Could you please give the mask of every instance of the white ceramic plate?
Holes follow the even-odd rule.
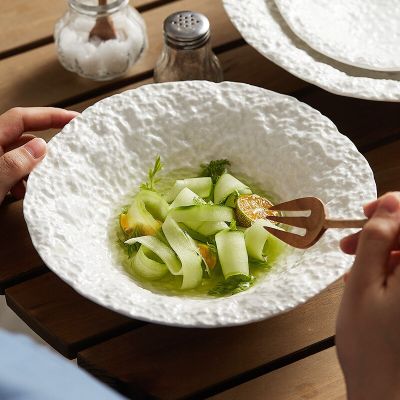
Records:
[[[400,1],[394,0],[275,0],[281,13],[293,31],[312,48],[329,57],[353,66],[380,71],[400,71]]]
[[[386,72],[372,71],[343,64],[321,54],[310,47],[293,32],[282,17],[273,0],[223,0],[225,8],[232,21],[247,42],[266,57],[294,75],[304,80],[336,94],[359,98],[383,101],[400,101],[400,72]]]
[[[325,201],[333,216],[361,217],[361,204],[376,197],[373,175],[366,161],[347,138],[339,133],[333,123],[317,111],[293,98],[239,83],[216,84],[198,81],[144,86],[106,99],[87,109],[49,143],[49,153],[41,164],[30,176],[24,206],[24,213],[34,245],[47,266],[80,293],[99,304],[137,319],[179,326],[213,327],[243,324],[269,317],[288,310],[312,297],[340,276],[351,265],[351,259],[338,250],[338,240],[346,232],[330,230],[319,243],[307,251],[291,250],[261,281],[248,291],[226,298],[192,298],[155,294],[138,286],[123,270],[113,254],[110,232],[121,206],[126,202],[127,194],[143,182],[156,154],[161,154],[167,169],[190,168],[197,172],[200,163],[219,158],[231,159],[233,173],[239,173],[264,189],[275,193],[278,199],[290,199],[307,195],[317,195]]]

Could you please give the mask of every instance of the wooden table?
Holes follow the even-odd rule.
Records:
[[[80,366],[126,395],[138,398],[174,399],[211,397],[217,399],[341,399],[345,397],[344,383],[335,353],[334,342],[335,319],[344,285],[339,281],[305,304],[286,314],[258,323],[236,328],[211,330],[171,328],[132,320],[98,306],[79,295],[47,269],[33,247],[22,215],[22,201],[8,201],[0,209],[0,292],[6,296],[7,303],[27,324],[65,357],[77,359]],[[161,28],[163,19],[173,11],[189,9],[205,13],[211,21],[213,46],[222,63],[226,80],[244,82],[291,95],[311,105],[333,120],[341,132],[348,136],[369,161],[374,171],[380,193],[399,188],[400,174],[398,156],[400,149],[400,104],[376,102],[346,98],[331,94],[296,78],[264,58],[245,43],[228,19],[219,0],[136,0],[134,4],[147,22],[150,46],[145,56],[123,78],[110,82],[97,83],[82,79],[64,70],[58,63],[52,38],[53,25],[67,7],[64,0],[15,0],[0,3],[0,113],[14,106],[60,106],[80,111],[102,98],[152,81],[152,69],[162,46]],[[46,139],[50,138],[57,132],[50,130],[39,134]]]

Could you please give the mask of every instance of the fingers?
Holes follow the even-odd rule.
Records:
[[[377,199],[371,202],[366,204],[363,208],[365,216],[370,217],[372,216],[375,211],[380,200],[380,198]]]
[[[376,210],[379,203],[381,199],[385,196],[389,194],[391,194],[395,196],[400,200],[400,192],[390,192],[369,203],[364,206],[364,213],[368,218],[371,217]]]
[[[340,243],[340,247],[343,252],[350,255],[354,255],[356,252],[357,247],[359,238],[361,233],[361,231],[359,231],[355,233],[341,239]]]
[[[14,142],[8,146],[5,147],[4,152],[4,153],[12,150],[21,146],[25,144],[37,136],[30,134],[24,134],[21,136]]]
[[[391,252],[396,246],[398,239],[400,224],[400,204],[399,197],[393,194],[387,194],[381,198],[374,213],[363,229],[359,237],[355,261],[352,272],[355,281],[364,287],[365,286],[376,282],[385,283],[387,265]]]
[[[31,172],[34,167],[44,158],[46,151],[46,143],[43,139],[35,138],[30,141],[23,146],[6,153],[0,157],[0,202],[2,201],[9,190],[13,187],[27,175]]]
[[[78,115],[78,113],[57,108],[43,107],[33,107],[31,108],[13,108],[0,116],[0,146],[7,146],[14,142],[23,132],[47,129],[52,128],[61,128],[71,120]]]
[[[386,271],[388,275],[392,274],[399,265],[400,263],[400,251],[393,251],[390,256],[389,260],[387,264],[387,269]]]
[[[358,232],[343,238],[340,242],[340,248],[344,253],[352,255],[356,253],[357,246],[361,231]],[[369,219],[373,215],[376,210],[381,199],[386,196],[390,194],[396,196],[400,201],[400,192],[392,192],[386,194],[375,200],[369,203],[364,206],[364,213]]]
[[[340,247],[343,252],[350,255],[354,255],[356,252],[361,231],[359,231],[355,233],[341,239],[340,243]],[[396,250],[400,250],[400,237],[399,240],[394,246],[395,251]]]
[[[387,277],[395,272],[398,272],[400,264],[400,251],[396,250],[391,252],[386,267],[385,273]],[[343,280],[345,284],[347,283],[350,277],[351,271],[351,270],[343,274]]]

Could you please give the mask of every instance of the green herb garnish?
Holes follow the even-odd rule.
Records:
[[[271,264],[268,263],[268,261],[263,261],[259,260],[249,259],[249,263],[250,267],[259,268],[261,268],[267,270],[271,269]]]
[[[125,214],[127,213],[129,209],[129,205],[123,205],[125,206],[121,207],[121,214]]]
[[[160,156],[157,156],[153,168],[150,168],[148,172],[148,181],[140,185],[140,189],[155,191],[156,191],[155,186],[159,180],[156,176],[162,169],[163,168],[163,164],[161,162]]]
[[[231,165],[230,161],[226,159],[222,159],[218,160],[214,160],[210,161],[208,164],[201,164],[202,172],[201,171],[201,176],[208,176],[212,178],[212,182],[215,184],[220,176],[227,172],[227,167]]]
[[[135,236],[134,234],[132,235],[128,235],[124,232],[122,230],[118,233],[117,240],[117,244],[129,258],[131,258],[136,254],[139,249],[140,245],[140,243],[127,244],[125,241]]]
[[[224,281],[220,282],[212,289],[208,293],[209,295],[217,297],[231,295],[244,291],[248,289],[253,285],[255,281],[255,277],[251,275],[250,276],[244,275],[235,275],[228,278]]]

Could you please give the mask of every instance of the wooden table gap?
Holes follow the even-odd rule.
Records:
[[[25,52],[44,46],[49,44],[53,42],[54,40],[52,34],[51,36],[47,36],[31,42],[29,43],[24,44],[20,46],[12,48],[1,53],[0,54],[0,61],[10,57],[12,57]]]

